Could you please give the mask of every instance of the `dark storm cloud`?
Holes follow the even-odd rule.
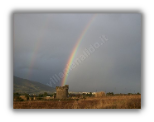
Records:
[[[74,60],[78,58],[82,55],[84,50],[89,48],[91,44],[93,47],[96,43],[100,44],[90,55],[70,72],[66,83],[70,85],[70,90],[79,91],[94,91],[99,90],[119,92],[141,92],[141,14],[97,14],[94,20],[89,27],[84,37],[81,42]],[[54,75],[63,72],[64,68],[78,38],[86,25],[90,20],[93,16],[93,14],[14,14],[14,75],[20,77],[41,82],[45,84],[50,83],[50,78]],[[109,40],[102,45],[101,44],[101,37],[103,35]],[[56,84],[51,83],[53,85],[58,85],[61,81]]]

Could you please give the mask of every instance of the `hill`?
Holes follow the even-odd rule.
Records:
[[[55,88],[53,88],[51,87],[38,82],[31,81],[26,79],[24,79],[14,76],[13,81],[13,87],[14,93],[24,93],[37,94],[47,92],[47,93],[51,93],[55,92]]]

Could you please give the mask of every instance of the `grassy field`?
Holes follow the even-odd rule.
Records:
[[[69,99],[59,100],[55,99],[46,101],[14,101],[13,105],[14,109],[141,109],[141,95],[121,95],[119,96],[106,96],[99,98],[94,97],[90,97],[85,99]]]

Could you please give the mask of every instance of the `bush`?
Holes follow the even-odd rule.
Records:
[[[47,92],[44,92],[43,96],[46,97],[48,95]]]
[[[43,94],[40,94],[37,96],[42,97],[43,97]]]
[[[105,94],[108,96],[113,96],[115,94],[113,92],[109,92]]]
[[[14,100],[17,101],[24,101],[21,97],[17,96],[14,96]]]
[[[43,97],[37,97],[37,100],[43,100]]]
[[[28,101],[29,99],[29,94],[26,94],[25,92],[25,96]]]

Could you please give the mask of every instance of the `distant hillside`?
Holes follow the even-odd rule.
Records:
[[[55,92],[55,88],[50,87],[46,85],[42,84],[38,82],[30,81],[26,79],[24,79],[14,76],[13,82],[14,84],[13,83],[14,89],[14,93],[18,92],[19,93],[29,93],[33,94],[31,93],[36,94],[43,93],[45,92],[50,93]]]

